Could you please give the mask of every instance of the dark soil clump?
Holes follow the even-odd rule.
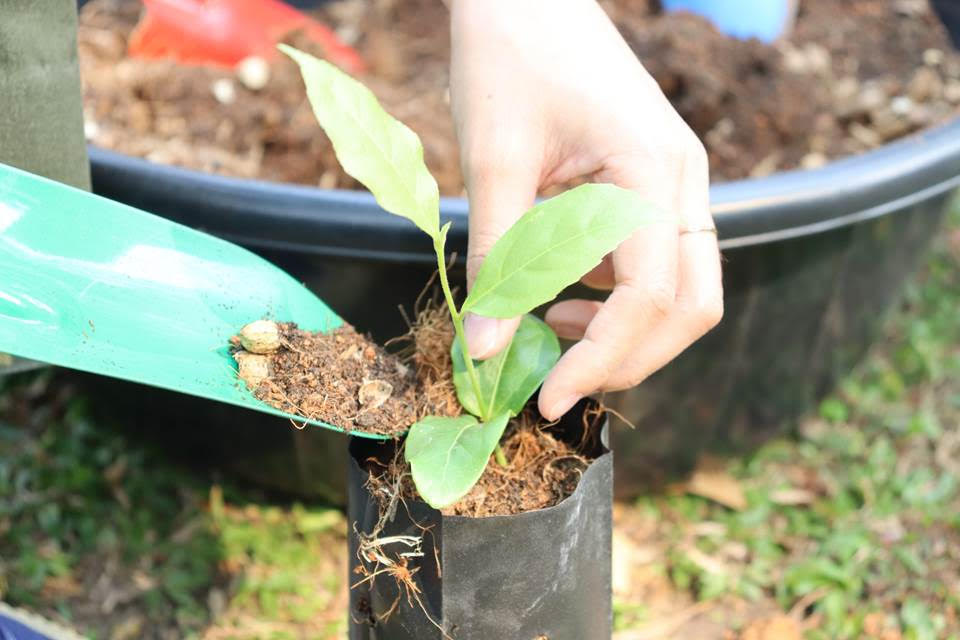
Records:
[[[269,361],[269,376],[253,389],[256,396],[268,404],[286,412],[325,422],[345,429],[385,435],[399,435],[425,415],[458,415],[456,399],[430,385],[430,393],[424,393],[425,386],[414,368],[347,325],[328,333],[314,333],[302,330],[292,323],[279,323],[282,345],[278,352],[265,356]]]
[[[727,38],[705,20],[689,14],[663,14],[654,0],[602,0],[602,5],[678,111],[705,143],[715,181],[760,176],[785,169],[817,167],[836,157],[859,153],[952,117],[960,105],[960,59],[927,2],[880,0],[805,0],[790,38],[773,45]],[[79,44],[88,140],[97,145],[155,161],[235,176],[352,189],[361,187],[340,169],[330,144],[313,119],[296,65],[282,56],[270,64],[270,80],[263,90],[250,89],[230,70],[126,58],[127,39],[139,16],[140,3],[117,0],[92,0],[81,11]],[[444,195],[461,195],[463,186],[448,99],[449,15],[441,0],[340,0],[326,4],[319,16],[354,44],[371,69],[361,77],[390,113],[407,124],[423,138],[426,160]],[[294,34],[288,40],[305,49],[319,50]]]

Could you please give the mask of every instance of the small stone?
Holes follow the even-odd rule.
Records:
[[[91,141],[95,139],[100,132],[100,128],[98,124],[94,121],[84,119],[84,136],[87,141]]]
[[[912,99],[908,96],[897,96],[890,102],[890,110],[895,114],[899,116],[906,116],[914,109],[915,105]]]
[[[322,189],[326,189],[328,190],[337,188],[338,178],[337,173],[331,170],[327,170],[322,173],[318,182],[318,187]]]
[[[835,82],[832,87],[834,101],[841,116],[846,115],[854,110],[858,102],[858,96],[860,92],[860,82],[855,76],[844,76]]]
[[[950,79],[945,85],[943,95],[946,100],[954,104],[960,103],[960,80],[956,80]]]
[[[779,166],[782,156],[781,151],[775,151],[770,154],[758,162],[750,171],[750,176],[756,178],[764,177],[773,174]]]
[[[233,104],[236,100],[236,88],[234,82],[229,78],[219,78],[211,84],[211,91],[218,102],[226,105]]]
[[[244,59],[238,64],[235,70],[238,78],[245,87],[253,91],[258,91],[264,88],[268,84],[270,77],[270,70],[268,62],[259,56],[252,56]]]
[[[905,116],[915,111],[915,107],[911,105],[911,110],[905,115],[896,114],[892,108],[879,109],[871,114],[871,122],[872,126],[868,129],[864,128],[875,136],[879,138],[880,142],[897,138],[909,132],[911,127],[909,119]],[[858,134],[851,131],[855,136],[869,146],[870,136],[862,131]]]
[[[783,60],[785,68],[790,72],[800,74],[807,73],[809,70],[807,58],[802,50],[795,47],[788,43],[785,43],[783,49]]]
[[[731,137],[735,130],[735,124],[729,117],[722,118],[706,133],[705,138],[711,145],[716,146],[722,143]]]
[[[827,164],[828,160],[827,156],[825,154],[818,152],[812,152],[805,155],[800,162],[802,168],[807,169],[815,169],[823,166]]]
[[[393,390],[393,386],[388,382],[381,380],[367,380],[361,385],[358,395],[358,400],[361,406],[367,409],[375,409],[380,407],[391,397]]]
[[[281,339],[278,325],[274,322],[267,320],[258,320],[244,326],[238,335],[242,346],[247,351],[256,354],[267,354],[275,352],[281,345]]]
[[[910,17],[918,16],[928,10],[927,0],[896,0],[893,4],[893,9],[899,14],[903,16]]]
[[[153,118],[152,112],[150,106],[146,103],[142,101],[138,101],[131,104],[128,108],[128,121],[131,128],[138,133],[145,134],[149,132]]]
[[[923,51],[922,57],[924,64],[928,66],[937,66],[944,60],[944,53],[941,49],[930,48]]]
[[[825,47],[817,43],[808,43],[804,48],[804,54],[806,58],[809,69],[820,74],[830,69],[832,62],[832,57],[830,51]]]
[[[857,105],[862,112],[869,112],[879,108],[885,105],[889,99],[887,91],[879,84],[875,82],[863,83],[862,89],[857,100]]]
[[[872,129],[866,127],[858,122],[852,122],[849,127],[849,133],[853,138],[866,147],[871,148],[879,146],[883,141],[879,134]]]
[[[922,128],[931,125],[934,119],[933,112],[929,105],[920,105],[911,111],[908,115],[907,122],[915,128]]]
[[[270,375],[270,370],[269,359],[267,356],[254,354],[244,351],[234,353],[234,358],[238,364],[238,377],[246,383],[249,389],[254,390]]]
[[[914,101],[919,103],[938,98],[942,94],[943,84],[941,77],[934,69],[927,67],[921,67],[916,71],[911,79],[907,90],[908,94]]]

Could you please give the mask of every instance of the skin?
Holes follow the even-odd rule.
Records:
[[[569,299],[552,305],[545,319],[562,338],[576,340],[546,379],[539,397],[539,410],[548,419],[557,419],[587,394],[631,388],[662,367],[719,322],[723,312],[720,257],[715,234],[698,230],[714,228],[708,204],[708,162],[703,146],[678,115],[594,0],[454,0],[451,4],[451,99],[471,208],[467,270],[469,285],[494,242],[532,205],[539,190],[580,177],[633,189],[675,216],[675,221],[642,227],[582,280],[588,286],[611,291],[605,302]],[[479,360],[491,357],[507,345],[520,321],[467,316],[466,331],[470,353]]]

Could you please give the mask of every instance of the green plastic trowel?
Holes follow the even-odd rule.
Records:
[[[228,341],[246,323],[265,317],[282,322],[291,321],[310,331],[328,331],[342,324],[342,320],[323,302],[285,272],[243,248],[157,216],[0,164],[0,352],[66,367],[142,383],[249,408],[340,431],[340,427],[282,412],[256,399],[236,377],[236,365],[228,350]],[[357,432],[359,436],[383,437]]]

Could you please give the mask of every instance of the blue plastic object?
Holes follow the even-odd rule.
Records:
[[[782,35],[790,22],[795,5],[794,0],[663,0],[663,7],[669,11],[688,11],[702,16],[710,20],[721,32],[734,37],[746,39],[753,37],[769,43]]]
[[[30,612],[0,602],[0,640],[84,640],[80,634],[59,625]]]

